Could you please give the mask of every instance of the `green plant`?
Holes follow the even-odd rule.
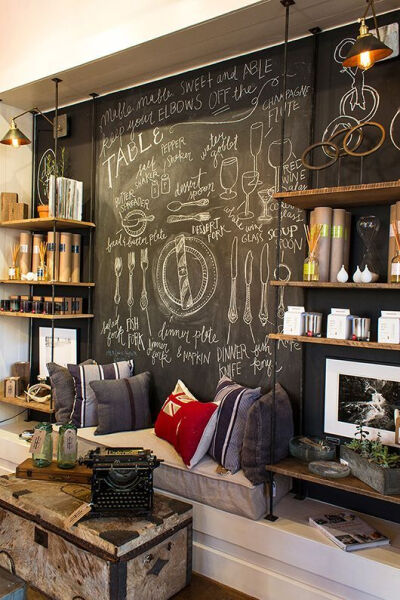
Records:
[[[59,157],[56,162],[54,154],[55,153],[49,152],[45,155],[43,163],[40,170],[39,177],[39,181],[43,186],[46,191],[46,194],[48,194],[49,179],[51,175],[57,176],[64,176],[65,168],[65,147],[61,147]]]
[[[381,435],[379,432],[375,440],[367,440],[366,438],[369,433],[365,431],[361,422],[356,427],[357,431],[354,438],[351,442],[345,444],[348,448],[356,452],[367,459],[371,462],[379,465],[384,468],[391,468],[400,467],[400,456],[397,452],[392,450],[387,446],[383,445],[381,439]]]

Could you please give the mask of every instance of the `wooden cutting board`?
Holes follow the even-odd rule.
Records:
[[[60,469],[54,460],[50,466],[40,468],[34,465],[32,458],[28,458],[16,468],[16,478],[39,480],[55,481],[86,484],[90,484],[92,475],[92,470],[83,465],[77,465],[72,469]]]

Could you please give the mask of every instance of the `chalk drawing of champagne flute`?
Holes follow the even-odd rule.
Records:
[[[251,125],[250,130],[250,153],[252,154],[254,163],[254,171],[258,173],[257,160],[258,156],[261,151],[262,146],[263,134],[263,122],[256,122]],[[259,179],[258,184],[259,185],[262,183]]]
[[[276,140],[271,143],[268,149],[268,162],[271,167],[275,170],[275,193],[279,190],[280,179],[281,165],[281,140]],[[292,153],[292,144],[290,138],[285,138],[283,141],[283,150],[282,165],[286,164]]]

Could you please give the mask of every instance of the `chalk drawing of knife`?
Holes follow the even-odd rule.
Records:
[[[188,215],[171,215],[167,217],[167,223],[175,223],[185,221],[197,221],[201,222],[210,220],[211,216],[209,212],[203,212],[201,213],[194,214]]]
[[[235,323],[238,319],[237,302],[237,279],[238,267],[237,269],[238,261],[238,238],[239,237],[235,236],[232,243],[231,254],[231,287],[230,300],[228,312],[229,327],[228,328],[227,344],[229,344],[230,333],[231,329],[231,325]]]
[[[181,234],[176,237],[175,242],[175,247],[177,264],[178,278],[181,305],[183,310],[190,309],[193,305],[193,299],[188,274],[186,248],[185,235]]]
[[[245,307],[243,315],[243,320],[249,327],[252,336],[253,342],[255,345],[255,340],[251,324],[253,319],[251,309],[251,295],[252,273],[253,255],[251,250],[249,250],[246,257],[245,264],[245,283],[246,287],[245,302]]]
[[[260,270],[261,292],[261,298],[259,314],[258,316],[262,326],[265,327],[268,322],[268,295],[267,297],[269,274],[269,248],[266,242],[262,249],[260,259]]]
[[[154,221],[155,217],[154,215],[148,215],[150,216],[138,217],[139,218],[132,220],[134,221],[129,221],[129,227],[134,228],[138,225],[145,222],[150,222]]]

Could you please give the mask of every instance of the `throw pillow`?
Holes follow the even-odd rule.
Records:
[[[98,417],[98,425],[94,435],[100,435],[123,431],[129,431],[147,428],[151,426],[151,418],[149,404],[149,389],[151,376],[149,372],[145,372],[129,378],[111,380],[93,381],[89,384],[96,396]]]
[[[162,407],[155,424],[155,432],[157,436],[167,440],[173,445],[185,464],[191,469],[205,456],[209,448],[216,424],[217,404],[210,402],[205,403],[197,401],[182,382],[178,381],[177,385]]]
[[[237,472],[241,467],[241,453],[247,414],[250,408],[261,395],[261,388],[252,389],[240,385],[234,382],[225,376],[218,382],[214,401],[219,403],[217,418],[216,427],[210,446],[209,453],[217,462],[232,473]]]
[[[74,380],[67,368],[53,362],[51,362],[46,365],[48,370],[52,389],[53,405],[55,408],[55,418],[57,423],[61,424],[65,424],[69,422],[74,403],[75,393]],[[90,359],[80,364],[84,365],[96,364],[94,360]]]
[[[134,374],[134,360],[128,360],[105,365],[68,365],[68,369],[74,379],[75,385],[75,396],[73,409],[71,415],[72,423],[79,427],[84,427],[97,426],[98,422],[97,411],[97,406],[95,394],[89,384],[93,381],[129,378]]]
[[[248,413],[242,449],[242,468],[245,475],[251,482],[256,485],[267,481],[269,476],[264,466],[271,463],[271,417],[273,406],[272,390],[267,394],[263,396],[253,404]],[[292,408],[288,394],[280,384],[275,385],[275,404],[276,408],[275,419],[275,427],[274,462],[278,462],[284,459],[288,454],[289,441],[294,434],[293,415]]]

